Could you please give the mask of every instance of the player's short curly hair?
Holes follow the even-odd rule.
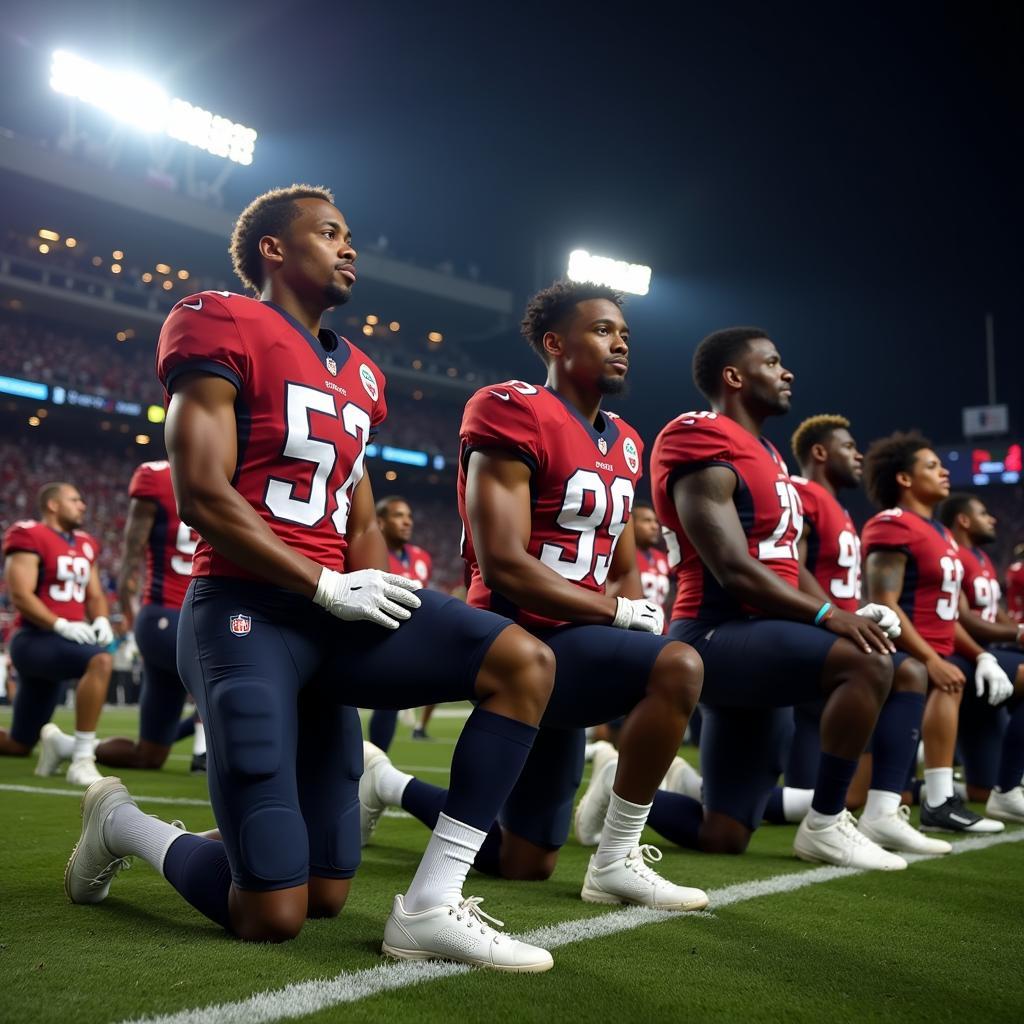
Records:
[[[401,495],[394,494],[384,496],[378,499],[375,504],[375,513],[377,517],[385,517],[387,514],[391,505],[399,502],[408,504],[407,500]]]
[[[546,333],[557,330],[563,325],[567,315],[578,303],[592,299],[606,299],[621,308],[623,301],[623,294],[608,286],[586,282],[575,282],[567,280],[559,280],[537,293],[529,300],[521,325],[522,334],[540,358],[546,362],[543,345],[543,339]]]
[[[901,494],[901,488],[896,478],[898,473],[912,471],[918,451],[932,447],[931,441],[917,431],[897,432],[873,442],[866,453],[864,461],[864,478],[867,491],[871,499],[881,508],[890,508],[897,505]]]
[[[941,523],[952,530],[958,515],[967,512],[972,501],[980,500],[975,495],[965,492],[953,492],[940,505],[937,512],[937,517]]]
[[[820,414],[806,419],[798,425],[791,438],[791,447],[794,455],[801,466],[805,466],[809,458],[811,449],[815,444],[824,443],[834,430],[850,428],[850,420],[838,414]]]
[[[707,336],[700,342],[694,354],[692,366],[693,382],[705,397],[712,401],[717,396],[721,388],[721,376],[725,367],[734,363],[738,357],[745,353],[751,341],[758,339],[770,339],[769,333],[760,327],[744,326],[718,330]]]
[[[334,194],[327,187],[302,184],[269,190],[255,198],[240,214],[233,228],[229,249],[234,271],[246,287],[259,295],[264,283],[263,261],[259,250],[259,240],[266,235],[278,236],[299,213],[294,201],[307,198],[321,199],[334,204]]]

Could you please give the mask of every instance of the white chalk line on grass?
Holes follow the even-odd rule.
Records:
[[[423,765],[394,764],[401,771],[412,774],[449,774],[450,767],[443,767]],[[168,760],[183,762],[191,762],[193,756],[181,754],[169,754]]]
[[[334,978],[307,981],[256,994],[246,999],[182,1011],[172,1014],[133,1018],[121,1024],[262,1024],[303,1017],[337,1006],[352,1003],[389,991],[464,974],[473,969],[466,965],[444,962],[416,962],[400,961],[342,974]],[[519,935],[523,940],[552,949],[573,943],[593,940],[645,926],[694,915],[632,907],[594,917],[572,920]],[[762,897],[780,895],[838,879],[866,874],[865,870],[827,866],[737,884],[708,892],[713,910]],[[956,841],[951,856],[1024,840],[1024,829],[1006,833]],[[906,860],[915,861],[939,858],[907,855]]]

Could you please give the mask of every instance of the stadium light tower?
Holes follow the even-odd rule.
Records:
[[[567,272],[570,279],[579,282],[588,282],[605,285],[621,291],[639,295],[646,295],[649,290],[652,272],[650,267],[593,255],[581,248],[570,253]]]
[[[170,97],[161,86],[143,77],[130,72],[106,69],[64,50],[56,50],[52,56],[50,85],[57,92],[74,97],[97,108],[147,134],[163,134],[214,155],[242,165],[252,164],[257,131],[179,99]]]

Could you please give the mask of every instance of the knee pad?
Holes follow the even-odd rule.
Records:
[[[278,805],[258,807],[244,814],[239,833],[242,860],[248,874],[263,882],[282,883],[282,887],[304,884],[308,877],[309,851],[305,824],[297,809]],[[358,815],[356,827],[358,833]]]
[[[280,771],[282,749],[282,721],[278,711],[277,702],[268,682],[242,680],[217,686],[210,695],[210,717],[215,733],[223,742],[217,744],[217,759],[231,774],[256,778],[270,776]]]
[[[350,799],[346,799],[345,806],[340,809],[333,827],[328,836],[327,853],[330,862],[327,866],[341,877],[350,877],[355,874],[361,861],[361,844],[358,793],[354,786]]]

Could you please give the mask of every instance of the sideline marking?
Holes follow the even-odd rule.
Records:
[[[467,973],[474,969],[465,964],[431,961],[398,961],[333,977],[294,983],[283,988],[261,992],[245,999],[162,1015],[130,1018],[120,1024],[271,1024],[276,1021],[303,1017],[343,1004],[352,1003],[388,991]],[[707,916],[707,912],[696,915],[631,907],[595,917],[571,920],[517,935],[523,940],[552,949],[686,916]],[[827,866],[733,885],[709,892],[711,911],[764,896],[779,895],[833,880],[872,873],[861,869]],[[945,858],[1024,840],[1024,830],[961,840]],[[918,855],[905,855],[910,862],[943,858]]]

